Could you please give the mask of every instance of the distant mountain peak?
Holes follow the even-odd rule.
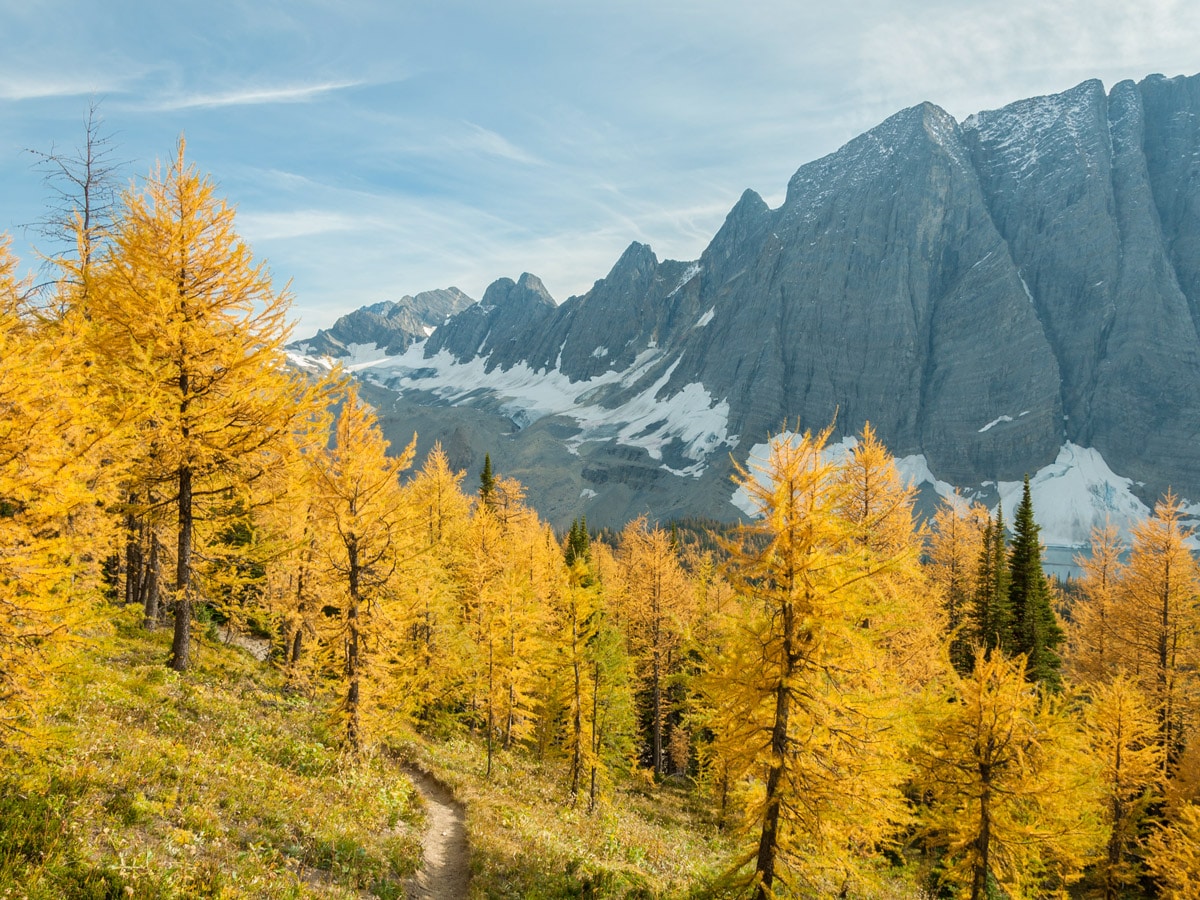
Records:
[[[341,358],[351,356],[355,347],[374,347],[377,351],[392,355],[400,353],[416,342],[422,341],[449,318],[476,302],[455,286],[402,297],[399,301],[384,300],[361,308],[338,318],[332,328],[319,330],[314,336],[293,342],[289,347],[313,355]]]

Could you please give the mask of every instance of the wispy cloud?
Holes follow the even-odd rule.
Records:
[[[345,232],[363,228],[365,223],[357,217],[341,212],[325,210],[302,209],[282,212],[243,213],[238,216],[239,228],[251,242],[295,239],[338,232]]]
[[[40,75],[0,73],[0,100],[9,101],[23,101],[110,93],[123,90],[123,83],[109,78],[86,76]]]
[[[166,98],[151,104],[155,111],[167,111],[285,103],[303,103],[325,94],[360,86],[365,83],[361,81],[327,81],[313,84],[278,87],[248,87],[222,92],[189,94]]]
[[[511,142],[501,134],[471,122],[463,122],[467,130],[465,134],[457,138],[448,139],[448,143],[460,150],[478,153],[524,164],[541,165],[542,161]]]
[[[898,7],[868,31],[863,41],[860,81],[887,103],[896,106],[897,81],[906,94],[903,106],[929,98],[959,116],[1035,94],[1062,91],[1085,79],[1100,78],[1109,87],[1122,78],[1140,78],[1159,70],[1167,75],[1190,74],[1195,68],[1195,37],[1200,29],[1200,6],[1186,0],[1151,0],[1133,5],[1121,0],[1063,0],[1053,5],[1034,0],[982,0],[975,4],[947,5],[932,17],[927,11]]]

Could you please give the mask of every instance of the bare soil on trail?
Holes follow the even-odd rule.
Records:
[[[410,766],[405,769],[426,804],[428,822],[423,841],[423,860],[420,869],[406,884],[407,897],[419,900],[467,900],[470,875],[469,866],[469,851],[466,833],[464,810],[443,784],[423,770]]]

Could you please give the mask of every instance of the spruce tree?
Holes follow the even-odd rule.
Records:
[[[479,495],[483,503],[489,507],[493,506],[496,483],[489,454],[485,454],[485,459],[483,468],[480,474],[480,480]]]
[[[983,545],[980,555],[979,570],[973,610],[974,637],[979,650],[986,656],[996,647],[1010,653],[1013,643],[1012,618],[1009,595],[1009,574],[1005,551],[1006,545],[1002,506],[998,507],[995,521],[989,521],[985,529]]]
[[[1056,649],[1063,639],[1063,632],[1058,623],[1051,604],[1049,587],[1042,569],[1039,535],[1040,529],[1034,518],[1029,479],[1025,476],[1023,494],[1015,513],[1014,536],[1008,560],[1010,576],[1008,592],[1012,619],[1012,651],[1027,656],[1026,675],[1030,681],[1041,682],[1055,690],[1061,686],[1060,676],[1061,660]]]
[[[590,563],[590,540],[586,523],[586,517],[579,519],[573,520],[569,533],[564,553],[566,563],[570,568],[577,560],[586,566]]]

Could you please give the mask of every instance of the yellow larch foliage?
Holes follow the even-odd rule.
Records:
[[[695,592],[681,564],[678,549],[673,544],[670,533],[658,527],[651,528],[643,516],[630,521],[620,535],[613,581],[607,584],[611,605],[628,641],[629,649],[635,660],[641,700],[649,721],[649,747],[652,770],[659,775],[667,775],[669,734],[666,721],[669,704],[667,693],[668,682],[680,667],[680,652],[686,631],[695,614]]]
[[[407,575],[398,586],[399,596],[406,608],[407,626],[404,651],[412,664],[398,674],[395,690],[407,699],[413,717],[422,721],[456,707],[467,697],[464,682],[473,650],[468,629],[464,627],[464,609],[458,586],[468,577],[471,560],[471,501],[461,489],[464,473],[453,471],[439,443],[432,449],[418,473],[404,486],[405,501],[414,516],[414,540],[418,550],[407,567]]]
[[[1066,660],[1070,674],[1080,685],[1108,681],[1123,665],[1128,655],[1120,634],[1126,629],[1120,619],[1126,610],[1120,602],[1121,586],[1125,573],[1121,558],[1126,549],[1115,523],[1108,522],[1091,530],[1091,555],[1076,557],[1083,573],[1078,583],[1079,592],[1071,607]]]
[[[288,335],[289,293],[273,289],[268,272],[234,231],[234,209],[216,197],[213,184],[185,161],[183,140],[166,171],[160,167],[144,181],[142,189],[126,191],[104,257],[92,266],[89,312],[95,333],[96,377],[102,380],[113,405],[135,411],[138,425],[133,478],[143,492],[154,490],[155,502],[173,508],[175,539],[175,631],[170,664],[181,671],[189,666],[192,611],[197,598],[193,576],[199,524],[210,520],[220,505],[277,464],[278,448],[309,409],[313,386],[285,369],[282,346]]]
[[[96,424],[71,388],[79,380],[69,370],[74,350],[40,330],[25,300],[29,285],[16,277],[16,263],[5,237],[0,239],[0,430],[0,746],[47,698],[52,683],[49,678],[63,650],[71,645],[101,589],[100,565],[114,549],[110,525],[98,508],[97,482],[102,479],[101,462],[90,452],[103,436],[86,432]]]
[[[1149,837],[1147,841],[1147,866],[1160,887],[1161,896],[1169,900],[1192,900],[1200,895],[1200,804],[1190,803],[1177,809],[1171,819]]]
[[[990,895],[988,884],[994,880],[1013,899],[1066,895],[1067,886],[1077,880],[1107,839],[1100,802],[1099,771],[1079,728],[1052,695],[1043,695],[1025,680],[1023,657],[1008,659],[998,650],[976,656],[973,672],[955,680],[945,702],[926,720],[923,738],[914,750],[918,786],[927,796],[922,822],[928,839],[946,853],[942,878],[961,897],[982,900]]]
[[[1179,500],[1169,493],[1155,507],[1154,515],[1132,528],[1132,550],[1115,594],[1115,663],[1135,680],[1154,707],[1159,721],[1160,742],[1166,751],[1168,763],[1178,758],[1196,728],[1200,707],[1200,593],[1200,566],[1187,545],[1192,530],[1184,526]]]
[[[967,674],[972,668],[974,654],[972,628],[971,602],[976,590],[979,560],[983,550],[984,533],[989,521],[989,513],[983,505],[969,503],[956,493],[942,502],[934,516],[929,534],[927,573],[942,607],[949,640],[949,654],[951,665],[961,674]]]
[[[297,431],[280,457],[280,465],[269,474],[267,484],[272,494],[270,502],[262,502],[254,522],[267,545],[261,594],[262,616],[271,626],[280,661],[294,684],[309,684],[320,671],[321,654],[316,652],[324,598],[333,588],[321,559],[319,533],[321,526],[316,493],[317,471],[312,462],[325,452],[333,417],[327,410],[314,410],[308,427]]]
[[[1161,796],[1164,750],[1157,740],[1158,725],[1154,712],[1134,682],[1123,674],[1092,686],[1090,702],[1085,710],[1087,737],[1096,759],[1102,766],[1101,783],[1105,816],[1110,833],[1105,855],[1098,867],[1105,897],[1119,897],[1122,889],[1136,883],[1141,873],[1135,857],[1140,832],[1148,807]]]
[[[497,741],[506,749],[532,736],[536,718],[536,690],[544,667],[545,636],[550,615],[547,599],[561,587],[562,559],[547,527],[527,508],[517,509],[511,493],[503,487],[511,481],[503,478],[497,480],[496,496],[510,493],[510,500],[502,508],[507,521],[502,524],[491,506],[481,504],[475,510],[475,518],[487,528],[481,530],[480,552],[486,552],[491,574],[479,580],[473,635],[479,679],[483,725],[488,749],[489,773]],[[489,542],[487,532],[494,528],[498,530]]]
[[[944,661],[940,650],[946,623],[944,609],[932,597],[926,571],[919,563],[925,540],[924,529],[917,526],[915,513],[916,489],[903,480],[890,453],[867,422],[858,441],[838,467],[837,477],[840,499],[838,513],[850,528],[850,543],[864,553],[872,573],[868,583],[874,599],[863,624],[875,631],[875,644],[890,657],[886,666],[911,689],[919,689],[939,676]]]
[[[416,437],[398,456],[387,456],[388,444],[380,431],[374,415],[351,385],[348,390],[336,423],[334,447],[312,458],[318,540],[326,577],[337,589],[325,599],[337,613],[323,617],[323,642],[332,656],[327,674],[336,676],[342,687],[339,709],[340,723],[347,745],[356,752],[364,748],[389,712],[392,667],[396,661],[395,647],[405,624],[394,588],[415,548],[413,517],[404,504],[398,475],[413,463]]]
[[[897,560],[872,554],[858,542],[856,525],[845,517],[847,483],[836,464],[825,460],[822,453],[832,428],[817,434],[772,439],[769,461],[754,474],[742,469],[739,479],[760,515],[732,549],[731,574],[741,599],[729,616],[704,681],[717,766],[727,768],[729,784],[742,785],[743,829],[758,836],[734,874],[762,900],[775,896],[783,884],[798,892],[836,892],[854,882],[862,857],[870,854],[907,815],[900,788],[905,772],[897,722],[903,711],[897,677],[877,630],[867,624],[878,603],[871,579]]]

